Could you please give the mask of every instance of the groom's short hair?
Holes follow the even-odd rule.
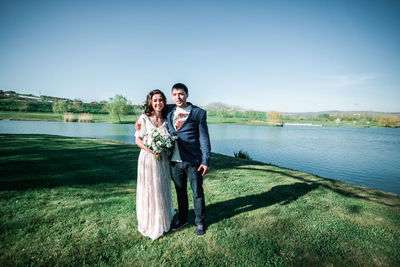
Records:
[[[172,87],[171,91],[174,89],[181,89],[187,94],[188,94],[188,90],[187,86],[182,83],[177,83]]]

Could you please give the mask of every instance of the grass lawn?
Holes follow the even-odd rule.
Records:
[[[63,121],[63,117],[59,115],[54,113],[34,112],[20,112],[4,111],[0,111],[0,119],[23,120],[32,120],[55,121]],[[118,119],[113,118],[108,114],[93,114],[93,122],[112,123],[117,123]],[[138,115],[128,115],[120,117],[123,123],[132,123],[136,121]],[[75,118],[78,119],[78,115],[76,113]]]
[[[292,123],[309,124],[326,126],[331,127],[356,127],[360,128],[369,127],[378,127],[378,123],[372,120],[369,125],[365,125],[357,121],[355,123],[348,121],[342,121],[338,123],[334,121],[327,121],[315,120],[307,119],[309,120],[289,119],[283,119],[283,123]],[[207,115],[207,122],[210,124],[230,124],[253,125],[262,125],[266,126],[271,125],[266,122],[265,117],[264,119],[250,120],[244,117],[232,117],[220,118],[215,115]]]
[[[251,161],[216,154],[212,154],[212,170],[204,180],[206,200],[206,221],[209,226],[206,235],[201,238],[196,238],[192,208],[190,220],[191,225],[178,232],[171,232],[153,242],[138,233],[135,209],[136,183],[136,168],[139,149],[134,145],[102,140],[43,135],[14,135],[0,134],[0,210],[0,266],[19,265],[102,265],[231,266],[235,265],[248,266],[278,265],[395,266],[400,266],[400,197],[390,194],[319,177],[309,174]]]

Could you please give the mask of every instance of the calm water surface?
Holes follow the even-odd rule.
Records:
[[[212,147],[212,151],[232,156],[234,152],[241,149],[249,153],[254,160],[312,173],[327,178],[331,178],[388,192],[400,194],[400,129],[365,128],[367,129],[353,128],[287,126],[279,128],[259,126],[227,125],[209,125]],[[89,137],[114,140],[129,143],[134,143],[134,125],[123,125],[98,123],[94,124],[53,122],[8,121],[4,120],[0,122],[0,133],[43,134],[50,134],[79,137]]]

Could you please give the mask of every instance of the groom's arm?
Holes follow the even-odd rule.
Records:
[[[202,161],[200,166],[198,170],[204,169],[203,170],[203,174],[201,175],[205,175],[209,171],[210,161],[210,154],[211,148],[209,135],[207,123],[207,118],[206,111],[202,109],[203,113],[200,120],[199,127],[199,136],[200,148],[202,155]]]
[[[136,131],[140,131],[141,127],[141,125],[139,121],[139,117],[141,116],[139,116],[135,123],[135,129]]]
[[[167,111],[168,113],[174,109],[175,108],[175,104],[167,104]]]

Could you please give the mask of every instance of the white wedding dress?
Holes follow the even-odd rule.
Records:
[[[149,237],[153,240],[157,239],[170,229],[171,223],[174,213],[174,209],[171,192],[171,179],[170,162],[166,152],[162,152],[161,160],[157,161],[154,155],[142,149],[139,155],[138,164],[136,200],[136,210],[138,222],[138,231],[143,235]],[[157,127],[153,124],[147,115],[143,114],[138,118],[142,128],[135,133],[135,137],[141,137],[145,144],[147,138],[146,134],[149,134],[156,129],[161,132],[168,134],[166,120],[162,126]]]

